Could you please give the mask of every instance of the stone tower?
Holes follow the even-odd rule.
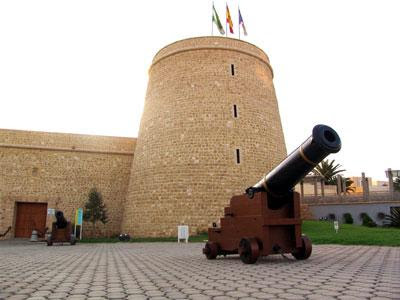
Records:
[[[286,151],[277,102],[273,84],[273,73],[267,56],[261,49],[247,42],[223,37],[200,37],[178,41],[163,48],[155,55],[149,73],[149,83],[132,168],[131,176],[122,223],[122,231],[137,236],[176,236],[179,223],[189,225],[191,234],[204,230],[223,215],[223,210],[233,195],[243,193],[246,188],[255,183],[285,157]]]

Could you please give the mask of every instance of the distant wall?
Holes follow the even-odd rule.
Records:
[[[388,202],[386,203],[368,203],[346,204],[345,203],[339,204],[308,204],[309,208],[314,218],[317,219],[324,217],[326,217],[330,214],[335,214],[337,219],[341,222],[343,222],[343,213],[351,213],[354,220],[354,224],[361,225],[362,222],[359,216],[362,213],[366,213],[379,225],[383,225],[382,220],[377,217],[378,213],[390,214],[390,207],[400,207],[400,202]]]
[[[136,139],[132,138],[37,132],[0,129],[0,233],[4,232],[9,226],[13,226],[13,230],[5,238],[13,237],[16,213],[16,202],[48,202],[48,207],[62,210],[68,219],[72,220],[75,208],[82,207],[87,200],[89,191],[92,187],[96,187],[102,194],[109,212],[109,222],[106,226],[98,225],[104,235],[119,233],[124,200],[128,185]],[[53,217],[47,217],[47,227],[53,222]],[[89,233],[89,226],[84,226],[84,233]]]
[[[305,183],[303,184],[304,194],[305,196],[310,195],[314,195],[315,191],[314,190],[314,185],[310,183]],[[336,195],[337,193],[337,186],[335,185],[325,185],[324,188],[324,194],[327,195]],[[321,186],[318,182],[317,187],[317,195],[322,195]],[[295,187],[295,191],[301,193],[301,189],[300,184],[297,184]]]

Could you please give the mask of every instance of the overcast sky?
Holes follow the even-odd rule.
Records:
[[[149,69],[153,57],[160,48],[177,40],[211,34],[211,0],[161,1],[55,1],[2,1],[0,5],[0,128],[137,137],[145,95]],[[245,40],[263,49],[269,56],[275,76],[274,80],[288,152],[299,145],[311,132],[313,126],[319,122],[332,126],[341,136],[343,147],[339,154],[332,156],[347,170],[346,175],[359,175],[362,171],[377,179],[385,179],[385,168],[400,169],[399,115],[400,87],[399,81],[400,63],[400,2],[395,0],[359,1],[267,1],[243,0],[239,3],[248,34]],[[237,38],[237,1],[228,1],[236,32],[231,37]],[[223,23],[225,18],[225,1],[215,0],[215,6]]]

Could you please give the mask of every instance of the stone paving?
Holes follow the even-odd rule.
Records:
[[[379,247],[326,245],[314,246],[313,253],[309,260],[299,261],[278,256],[271,256],[260,259],[255,265],[244,265],[237,255],[210,261],[201,254],[203,244],[151,243],[84,244],[48,247],[40,242],[35,244],[0,242],[0,299],[173,299],[341,299],[345,300],[358,299],[400,299],[400,247]]]

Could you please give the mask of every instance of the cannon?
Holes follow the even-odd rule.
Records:
[[[56,227],[59,229],[63,229],[67,227],[68,223],[64,216],[63,212],[61,211],[56,211],[55,215],[56,219]]]
[[[302,221],[300,217],[300,194],[294,191],[294,186],[299,182],[325,158],[330,154],[338,152],[341,147],[340,137],[331,127],[324,125],[315,125],[312,131],[312,135],[307,139],[270,172],[254,185],[246,189],[243,195],[233,196],[230,201],[230,205],[224,209],[224,217],[221,218],[219,227],[214,223],[212,228],[208,228],[208,241],[203,249],[203,254],[209,259],[214,259],[219,255],[239,254],[243,263],[250,264],[255,263],[259,257],[274,254],[292,254],[295,259],[302,260],[309,258],[312,251],[312,245],[310,239],[301,232]]]
[[[72,231],[72,227],[71,223],[66,220],[62,211],[56,211],[55,215],[56,219],[56,221],[52,223],[52,229],[51,233],[47,238],[47,245],[50,246],[54,244],[52,243],[70,243],[71,245],[75,245],[76,241],[75,235],[74,235]]]

